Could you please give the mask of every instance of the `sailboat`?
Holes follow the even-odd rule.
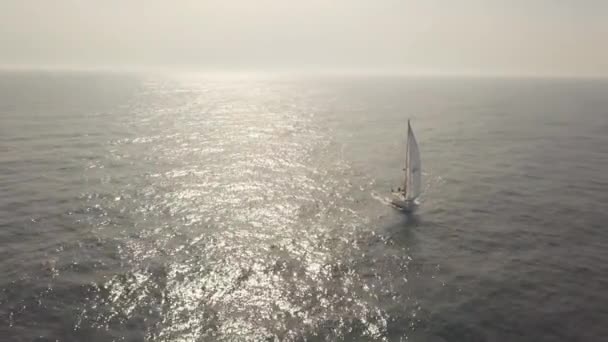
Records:
[[[394,197],[392,201],[392,204],[401,209],[407,211],[412,211],[416,208],[418,204],[416,200],[421,193],[421,165],[420,154],[417,142],[408,118],[408,129],[407,133],[405,163],[403,185],[397,191],[393,191]]]

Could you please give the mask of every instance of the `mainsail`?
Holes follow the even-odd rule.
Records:
[[[406,153],[405,177],[404,181],[405,195],[405,200],[413,200],[419,196],[421,192],[421,163],[418,145],[409,121],[408,119],[408,129]]]

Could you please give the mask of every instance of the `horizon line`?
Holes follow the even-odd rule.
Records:
[[[608,74],[591,75],[587,74],[559,73],[503,72],[490,72],[466,70],[456,71],[441,71],[433,69],[379,68],[312,68],[308,67],[296,68],[209,68],[194,66],[118,66],[56,65],[11,64],[0,64],[0,71],[5,72],[15,71],[66,72],[100,72],[135,73],[187,74],[241,76],[261,75],[270,76],[380,76],[438,78],[499,78],[522,79],[570,79],[603,80],[608,79]]]

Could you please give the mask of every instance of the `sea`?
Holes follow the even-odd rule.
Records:
[[[607,341],[608,332],[608,80],[590,79],[515,78],[364,75],[297,75],[5,70],[0,72],[0,341],[164,341],[169,342],[204,341]],[[391,189],[402,185],[408,118],[418,141],[422,163],[423,192],[415,213],[404,213],[390,206]]]

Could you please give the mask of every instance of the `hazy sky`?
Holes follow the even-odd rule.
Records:
[[[608,76],[608,1],[602,0],[290,0],[166,0],[0,0],[0,66],[148,67],[179,67],[199,69],[261,70],[304,69],[398,70],[405,72],[436,72],[602,76]]]

